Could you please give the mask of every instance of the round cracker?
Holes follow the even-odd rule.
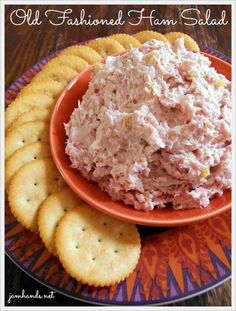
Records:
[[[51,117],[52,111],[52,109],[46,109],[36,108],[32,108],[32,109],[23,113],[9,126],[8,131],[10,131],[16,127],[23,124],[27,122],[36,121],[40,121],[49,122]]]
[[[34,77],[32,81],[47,81],[52,80],[63,83],[65,87],[77,74],[77,71],[73,70],[73,69],[66,66],[61,65],[56,67],[53,65],[48,64],[47,67],[46,67]]]
[[[101,56],[105,58],[106,57],[109,55],[111,55],[123,52],[125,51],[124,47],[117,41],[113,39],[109,38],[98,38],[87,43],[86,46],[88,46],[92,48],[98,52]]]
[[[5,129],[8,130],[8,129],[19,116],[23,113],[32,109],[32,108],[39,107],[42,109],[54,107],[55,103],[55,99],[53,99],[53,97],[43,94],[34,93],[26,95],[25,95],[18,98],[18,97],[8,106],[5,112]]]
[[[161,41],[167,41],[167,40],[164,35],[163,35],[160,33],[154,31],[150,31],[146,30],[147,31],[142,31],[135,34],[134,35],[135,38],[142,44],[152,39],[155,39]]]
[[[19,95],[20,96],[27,95],[25,94],[40,93],[45,94],[54,98],[58,98],[58,97],[62,92],[65,86],[63,85],[65,84],[56,81],[50,80],[52,81],[32,81],[30,84],[23,88]]]
[[[130,50],[132,48],[139,48],[141,47],[141,43],[134,37],[127,34],[125,34],[119,33],[121,34],[116,34],[108,37],[111,38],[119,42],[125,49],[126,50]]]
[[[38,222],[39,234],[47,249],[56,256],[55,242],[54,241],[56,228],[59,221],[64,214],[73,208],[81,204],[82,200],[77,197],[70,189],[71,188],[66,187],[60,191],[54,193],[47,198],[42,204],[39,210],[38,218]]]
[[[7,159],[17,150],[27,145],[38,141],[49,142],[49,125],[47,122],[39,121],[35,121],[31,122],[28,122],[22,125],[20,125],[15,128],[11,131],[8,132],[6,137],[5,144],[5,158]]]
[[[21,148],[15,152],[10,156],[6,162],[5,169],[5,184],[7,192],[8,192],[9,184],[12,178],[17,171],[25,164],[34,160],[51,156],[51,152],[49,143],[43,142],[34,142],[36,143],[29,144]]]
[[[12,178],[9,188],[9,203],[12,212],[19,222],[25,227],[37,233],[38,229],[37,222],[38,211],[41,204],[48,196],[62,188],[65,184],[52,159],[45,158],[43,159],[35,160],[28,163],[18,170],[16,174]]]
[[[99,54],[93,49],[87,46],[74,45],[64,49],[60,54],[61,55],[74,55],[80,57],[86,61],[87,63],[92,64],[101,61],[102,59],[101,55]]]
[[[74,70],[78,73],[79,73],[89,66],[88,62],[83,59],[80,57],[73,55],[59,55],[48,62],[48,64],[44,67],[43,71],[44,70],[49,66],[56,66],[54,67],[61,66],[65,66]]]
[[[165,36],[172,46],[173,44],[174,46],[175,41],[180,38],[184,38],[184,44],[186,49],[192,51],[198,52],[199,50],[198,44],[194,41],[195,40],[188,35],[180,32],[170,32],[166,34],[165,35]]]
[[[140,239],[139,234],[135,225],[123,222],[108,216],[99,212],[95,209],[85,204],[83,204],[68,212],[62,217],[56,230],[55,239],[55,243],[58,257],[67,272],[78,281],[91,285],[98,286],[108,286],[123,280],[132,272],[137,264],[140,254]]]

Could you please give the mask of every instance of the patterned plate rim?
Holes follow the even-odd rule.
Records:
[[[134,304],[133,303],[128,305],[126,304],[114,304],[110,303],[108,304],[100,302],[96,299],[92,300],[88,300],[70,295],[70,293],[58,288],[52,285],[46,283],[42,280],[29,273],[24,267],[20,265],[12,255],[7,251],[5,251],[6,254],[11,261],[19,268],[29,276],[42,285],[46,286],[48,288],[53,290],[58,293],[70,298],[87,303],[91,302],[95,305],[100,305],[100,306],[104,305],[111,306],[142,306],[143,304],[144,303],[136,304],[138,303]],[[202,289],[202,290],[189,295],[171,300],[159,303],[145,304],[145,306],[154,306],[165,305],[174,303],[190,299],[207,292],[220,286],[226,282],[231,279],[231,275],[230,275],[213,285]]]

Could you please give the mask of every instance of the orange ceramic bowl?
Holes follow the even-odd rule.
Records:
[[[139,211],[135,210],[132,206],[128,206],[119,201],[112,201],[108,194],[104,192],[94,183],[89,181],[82,177],[78,171],[70,167],[71,163],[69,157],[65,152],[66,136],[63,124],[68,122],[72,113],[78,102],[87,90],[89,81],[91,77],[91,68],[88,68],[73,79],[63,92],[58,100],[53,113],[50,126],[50,142],[53,157],[56,165],[69,187],[81,198],[89,204],[102,212],[119,219],[125,221],[148,226],[160,226],[164,227],[184,225],[193,222],[199,221],[216,215],[229,209],[231,202],[231,192],[227,191],[220,197],[216,197],[212,199],[208,207],[200,209],[175,210],[168,208],[160,210],[155,209],[149,212]],[[227,63],[217,58],[203,52],[212,61],[212,65],[220,73],[231,79],[231,66]]]

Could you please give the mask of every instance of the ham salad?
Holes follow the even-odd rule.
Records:
[[[186,50],[183,39],[178,39],[172,47],[166,42],[151,40],[138,49],[134,48],[121,56],[108,56],[104,64],[98,64],[94,67],[92,77],[87,90],[65,127],[67,137],[66,152],[70,158],[72,167],[78,170],[85,178],[98,184],[100,188],[108,193],[113,200],[120,200],[138,210],[148,211],[171,206],[175,209],[197,208],[206,207],[213,196],[221,196],[224,190],[231,188],[231,83],[211,66],[210,60],[200,53]]]

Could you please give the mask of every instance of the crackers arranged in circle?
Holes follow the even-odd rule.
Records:
[[[9,202],[12,212],[19,222],[25,227],[32,231],[37,232],[38,228],[37,221],[38,211],[41,204],[46,198],[54,192],[59,190],[65,185],[64,181],[60,175],[54,163],[51,159],[45,158],[43,159],[35,160],[28,163],[21,167],[13,177],[10,184],[9,189]]]
[[[41,141],[44,142],[48,142],[49,140],[49,125],[47,122],[39,121],[32,121],[18,126],[11,131],[8,132],[5,141],[5,158],[7,159],[17,150],[23,147],[28,144]]]
[[[39,210],[38,219],[38,223],[39,233],[41,238],[48,250],[56,256],[55,241],[54,243],[55,235],[55,231],[58,223],[62,216],[67,212],[73,208],[79,205],[82,201],[74,194],[71,189],[67,187],[59,191],[54,193],[47,198],[42,204]]]
[[[180,38],[184,38],[184,44],[186,49],[192,51],[198,52],[199,50],[198,44],[188,35],[180,32],[170,32],[166,34],[165,35],[165,36],[172,46],[174,44],[176,40]]]
[[[64,55],[60,54],[60,55],[56,57],[49,61],[49,63],[45,66],[43,70],[47,68],[47,66],[54,66],[56,67],[61,66],[65,66],[74,70],[78,73],[79,73],[89,66],[88,62],[83,59],[80,57],[73,55]]]
[[[23,113],[12,123],[8,129],[8,131],[10,131],[16,127],[23,124],[27,122],[36,121],[40,121],[49,122],[51,117],[52,111],[52,109],[50,109],[32,108],[32,109]]]
[[[98,52],[103,58],[107,57],[107,56],[123,52],[125,51],[124,47],[117,41],[113,39],[109,38],[98,38],[87,43],[86,46],[88,46],[92,48]]]
[[[61,55],[74,55],[80,57],[85,60],[88,64],[92,64],[101,61],[102,59],[101,55],[98,53],[93,49],[87,46],[74,45],[64,49],[60,54]]]
[[[62,92],[64,88],[64,84],[56,81],[50,80],[52,81],[32,81],[30,84],[23,88],[24,89],[20,92],[19,96],[24,96],[22,95],[36,93],[45,94],[54,98],[58,98],[58,97]]]
[[[125,34],[119,33],[121,34],[116,34],[109,37],[119,42],[125,49],[126,50],[130,50],[132,48],[139,48],[141,47],[141,43],[134,37],[127,34]]]
[[[33,93],[31,94],[25,95],[18,98],[18,96],[7,108],[5,114],[5,130],[7,131],[9,128],[18,117],[23,113],[32,109],[33,108],[37,107],[43,109],[48,108],[52,108],[55,104],[55,99],[53,99],[53,97],[43,94]]]
[[[78,74],[77,71],[73,70],[73,69],[66,66],[61,65],[56,67],[52,64],[53,65],[49,64],[47,66],[33,78],[33,82],[53,80],[64,84],[64,86],[68,85],[69,82]]]
[[[17,171],[25,164],[34,160],[51,156],[51,152],[49,143],[43,142],[37,142],[26,145],[15,152],[10,156],[6,162],[5,167],[5,182],[6,190],[8,191],[9,184],[12,178]]]
[[[121,281],[130,275],[135,268],[139,259],[140,253],[140,239],[139,234],[135,225],[119,221],[99,212],[95,209],[85,204],[71,210],[62,217],[56,230],[55,239],[55,243],[58,257],[67,272],[78,281],[89,285],[100,286],[108,286]]]
[[[140,255],[141,246],[139,233],[135,225],[123,222],[103,214],[81,201],[65,184],[51,157],[49,142],[49,123],[52,111],[57,98],[61,93],[66,85],[79,73],[92,64],[100,62],[104,57],[124,52],[132,48],[140,48],[143,43],[152,39],[168,42],[173,46],[178,38],[183,37],[186,49],[193,51],[200,51],[197,43],[187,34],[172,32],[163,35],[157,32],[148,30],[139,32],[132,36],[125,34],[117,34],[104,38],[95,39],[82,46],[76,45],[66,48],[46,65],[20,93],[16,100],[7,109],[5,115],[5,128],[7,132],[5,143],[5,153],[6,159],[5,182],[11,210],[19,222],[30,230],[39,233],[45,245],[49,251],[58,257],[66,271],[79,282],[95,286],[109,286],[121,281],[130,275],[137,265]],[[101,64],[95,64],[94,71],[99,70]]]
[[[167,40],[164,35],[163,35],[160,33],[154,31],[150,31],[146,30],[147,31],[142,31],[135,34],[134,35],[135,38],[142,44],[152,39],[155,39],[161,41],[167,41]]]

